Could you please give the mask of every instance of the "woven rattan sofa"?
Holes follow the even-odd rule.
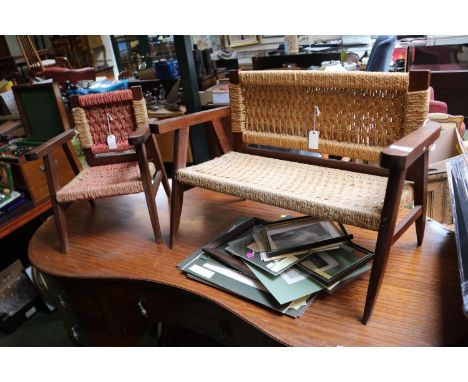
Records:
[[[426,207],[428,148],[440,134],[440,125],[426,121],[429,102],[429,71],[405,73],[334,73],[302,71],[234,71],[230,73],[230,106],[158,122],[153,128],[154,134],[175,131],[175,170],[172,189],[171,212],[171,246],[173,245],[180,220],[184,190],[194,187],[200,187],[285,208],[320,218],[325,218],[379,232],[362,323],[367,323],[375,304],[392,244],[415,222],[418,246],[423,242]],[[223,155],[202,164],[186,167],[186,156],[190,126],[211,121]],[[350,157],[366,162],[378,162],[381,166],[370,166],[362,163],[300,155],[282,151],[274,151],[258,147],[273,146],[285,149],[308,150],[308,132],[312,129],[314,106],[318,106],[322,112],[316,123],[320,136],[318,151],[333,157]],[[408,204],[402,194],[411,194],[415,206],[397,225],[397,217],[401,204]],[[232,140],[223,128],[222,120],[230,117]]]

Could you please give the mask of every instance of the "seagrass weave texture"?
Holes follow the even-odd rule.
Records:
[[[113,119],[111,122],[111,132],[116,137],[117,149],[113,151],[120,151],[129,149],[128,138],[131,133],[148,122],[146,107],[144,99],[134,101],[131,90],[122,90],[118,91],[87,95],[79,97],[79,107],[72,109],[75,126],[79,133],[80,141],[83,148],[91,148],[93,153],[99,153],[108,152],[107,138],[109,132],[106,114],[109,113]]]
[[[128,162],[124,163],[89,167],[83,170],[69,183],[57,192],[56,198],[59,203],[70,202],[77,200],[92,199],[143,192],[143,187],[139,167],[137,162]],[[155,171],[154,163],[149,162],[151,176],[154,175]]]
[[[201,164],[177,170],[176,177],[179,182],[245,198],[296,211],[319,218],[323,218],[378,231],[388,178],[352,172],[239,153],[231,152],[220,157]],[[401,203],[401,207],[406,207],[412,199],[412,187],[407,183]]]
[[[243,133],[244,143],[266,145],[294,149],[308,150],[308,134],[313,126],[313,116],[314,106],[319,106],[321,114],[317,121],[317,129],[320,133],[319,147],[318,151],[331,154],[374,161],[378,160],[382,149],[414,130],[422,125],[427,114],[429,91],[408,92],[409,74],[385,73],[365,73],[361,72],[337,73],[302,71],[241,71],[239,73],[240,85],[230,85],[232,131]]]

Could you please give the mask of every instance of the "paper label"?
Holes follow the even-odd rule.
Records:
[[[196,263],[189,268],[187,268],[197,274],[209,279],[210,278],[214,275],[214,272],[198,265]]]
[[[318,149],[319,143],[319,131],[315,131],[313,130],[309,132],[309,149]]]
[[[112,134],[107,136],[107,144],[110,150],[111,149],[117,149],[116,139],[114,135]]]

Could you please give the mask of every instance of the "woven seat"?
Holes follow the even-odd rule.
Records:
[[[69,202],[78,200],[93,199],[144,192],[138,162],[129,162],[127,163],[121,163],[102,166],[89,167],[81,172],[69,183],[57,192],[56,198],[59,203]],[[149,162],[149,168],[152,176],[154,176],[156,169],[153,163]]]
[[[202,164],[178,170],[176,174],[178,182],[237,196],[296,211],[319,218],[329,219],[378,231],[388,178],[317,166],[239,153],[232,152]],[[407,206],[412,199],[412,187],[408,182],[401,203],[402,208]]]

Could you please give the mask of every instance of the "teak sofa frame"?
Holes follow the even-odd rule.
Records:
[[[222,107],[185,116],[159,121],[151,127],[153,133],[161,134],[175,131],[175,146],[174,172],[186,166],[190,126],[208,122],[212,125],[222,153],[225,154],[233,150],[255,155],[362,173],[389,177],[381,217],[373,263],[362,322],[366,324],[371,316],[382,282],[391,247],[410,226],[415,223],[418,246],[423,242],[426,217],[428,154],[429,146],[436,140],[440,133],[440,125],[430,122],[398,140],[395,145],[410,148],[405,152],[388,146],[380,154],[380,168],[352,162],[305,156],[250,147],[243,143],[242,133],[233,133],[233,145],[231,145],[223,127],[222,119],[230,117],[230,107]],[[191,187],[178,183],[174,176],[172,187],[170,234],[170,242],[172,247],[179,226],[183,201],[183,192]],[[414,208],[397,224],[400,201],[405,180],[413,181],[414,185]],[[409,74],[409,91],[419,91],[429,89],[430,71],[416,71]],[[239,84],[239,71],[231,71],[230,76],[230,84]]]

